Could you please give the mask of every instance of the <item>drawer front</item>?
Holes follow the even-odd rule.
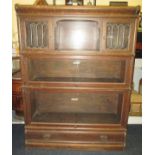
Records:
[[[24,80],[27,82],[28,81],[41,82],[72,82],[77,83],[75,82],[88,83],[120,83],[118,84],[125,83],[129,83],[131,79],[131,70],[130,66],[133,61],[130,61],[134,59],[128,57],[124,58],[116,57],[84,57],[80,58],[76,56],[74,56],[70,58],[64,57],[66,58],[60,57],[50,57],[50,58],[42,56],[43,57],[33,58],[35,57],[24,58],[24,63],[23,67],[25,67],[26,72],[25,76],[26,76]]]
[[[122,106],[128,106],[127,98],[128,96],[128,92],[107,90],[107,91],[100,90],[84,89],[55,89],[37,88],[31,89],[25,88],[24,92],[24,97],[26,100],[27,118],[27,122],[30,123],[67,123],[76,124],[74,123],[81,124],[107,124],[105,123],[113,124],[117,124],[121,122],[122,114]]]
[[[32,131],[26,132],[26,139],[30,141],[36,140],[35,141],[49,142],[53,143],[51,142],[57,143],[55,142],[70,143],[81,143],[98,144],[103,144],[110,143],[108,144],[115,143],[120,143],[124,142],[125,138],[125,134],[120,132],[89,132],[69,131],[64,132],[62,131],[46,131],[38,130],[40,131],[34,130],[36,131],[30,130]]]

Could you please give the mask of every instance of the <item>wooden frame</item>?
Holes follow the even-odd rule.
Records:
[[[72,149],[99,150],[122,150],[125,146],[126,130],[128,115],[130,108],[130,97],[133,72],[135,48],[136,36],[136,32],[138,25],[138,21],[139,7],[126,7],[84,6],[38,6],[16,5],[17,16],[19,33],[20,49],[22,77],[22,91],[24,104],[25,126],[25,142],[26,146],[37,147],[63,148]],[[33,91],[48,92],[51,96],[55,93],[59,94],[64,93],[70,94],[72,92],[82,94],[86,93],[90,95],[91,93],[95,96],[99,93],[108,94],[113,97],[118,93],[122,94],[123,98],[119,97],[116,99],[119,103],[118,110],[121,119],[117,123],[114,121],[110,123],[98,123],[98,119],[95,123],[77,123],[73,121],[70,124],[69,121],[63,122],[57,121],[53,122],[47,121],[31,121],[32,116],[31,112],[35,110],[35,106],[30,106],[37,101],[37,104],[46,105],[50,106],[49,110],[52,106],[59,110],[60,106],[56,106],[57,104],[52,103],[50,98],[46,103],[46,96],[41,97],[45,100],[41,102],[34,99],[33,96]],[[98,26],[100,31],[100,45],[98,51],[84,50],[59,50],[55,48],[55,44],[54,42],[57,25],[56,23],[61,20],[68,21],[72,20],[81,21],[93,21],[98,22]],[[56,75],[62,73],[68,75],[69,71],[73,74],[75,70],[73,68],[67,69],[74,59],[84,61],[84,69],[89,63],[96,64],[93,71],[91,67],[86,68],[87,77],[92,75],[101,76],[104,74],[102,72],[98,75],[98,68],[108,60],[112,62],[117,60],[124,68],[118,67],[121,75],[124,73],[124,82],[110,82],[104,81],[100,82],[96,81],[94,82],[86,81],[82,82],[68,81],[56,81],[44,80],[36,81],[31,79],[29,75],[30,70],[34,73],[32,69],[41,59],[45,68],[41,70],[49,75],[53,73]],[[130,34],[128,37],[128,48],[122,49],[115,48],[111,49],[106,48],[106,27],[108,23],[121,24],[125,24],[130,25]],[[47,35],[44,33],[40,34],[39,28],[34,31],[32,30],[31,36],[35,36],[31,41],[35,42],[32,48],[27,48],[26,45],[27,38],[26,37],[27,33],[26,26],[27,21],[43,25],[44,26],[45,21],[48,28]],[[48,46],[45,48],[36,47],[36,43],[40,38],[48,40]],[[107,72],[111,72],[111,76],[114,74],[117,64],[112,66],[110,62],[109,65],[105,65]],[[115,109],[114,104],[110,103],[107,98],[106,100],[110,107]],[[96,98],[100,104],[102,100],[102,96]],[[71,105],[68,110],[71,111],[76,107]],[[62,66],[66,66],[66,68],[62,72]],[[33,62],[28,66],[32,60],[35,60],[36,64]],[[77,27],[79,31],[82,31],[81,27]],[[56,61],[60,63],[51,64]],[[49,68],[46,68],[46,64],[50,66]],[[87,106],[86,101],[83,105]],[[44,28],[40,29],[44,32]],[[111,37],[115,37],[113,33]]]

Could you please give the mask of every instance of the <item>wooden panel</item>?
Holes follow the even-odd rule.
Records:
[[[55,143],[59,142],[70,143],[82,143],[80,144],[88,143],[92,144],[97,143],[97,144],[112,143],[119,143],[123,142],[124,138],[124,133],[118,132],[119,133],[104,132],[106,133],[98,132],[100,133],[94,132],[88,132],[70,131],[66,132],[60,131],[47,131],[41,130],[43,131],[36,131],[28,132],[26,135],[26,139],[33,140],[41,140],[41,141],[46,143],[46,141],[51,142],[55,142]]]
[[[121,150],[125,145],[125,143],[124,143],[126,135],[125,132],[120,132],[116,131],[110,132],[109,131],[105,132],[100,132],[84,131],[80,131],[76,129],[72,130],[65,131],[63,130],[48,130],[41,129],[37,130],[26,130],[26,145],[29,146],[33,147],[33,146],[37,147],[41,147],[59,148],[75,149],[96,150],[112,150],[110,149]]]
[[[73,6],[55,6],[49,5],[48,7],[44,6],[41,7],[29,5],[21,5],[17,4],[15,7],[16,11],[18,14],[19,15],[25,15],[34,16],[36,15],[40,16],[41,15],[45,17],[50,16],[50,17],[63,15],[64,16],[69,16],[86,17],[125,17],[137,17],[140,11],[140,7],[138,6],[121,7],[115,6],[110,6],[112,7],[106,6],[91,6],[93,7],[87,6],[77,6],[79,7]]]

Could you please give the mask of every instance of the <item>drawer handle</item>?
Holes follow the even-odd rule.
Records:
[[[78,101],[80,99],[78,98],[71,98],[71,101]]]
[[[51,136],[51,134],[44,134],[43,137],[45,139],[49,139]]]
[[[80,61],[76,60],[78,61],[73,61],[74,66],[75,65],[79,65],[80,63]]]
[[[101,135],[100,137],[101,141],[105,141],[109,138],[105,135]]]

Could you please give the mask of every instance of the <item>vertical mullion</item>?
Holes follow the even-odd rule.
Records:
[[[118,44],[119,36],[119,31],[120,27],[118,23],[116,26],[117,26],[117,31],[118,29],[117,33],[116,46],[116,48],[119,48]]]
[[[32,26],[33,28],[32,22],[30,25],[30,44],[31,48],[33,45],[32,41],[33,37]]]
[[[113,39],[114,35],[113,37],[113,31],[114,25],[111,24],[111,29],[112,27],[111,32],[111,36],[110,34],[111,38],[110,36],[111,44],[111,48],[113,48]]]
[[[123,36],[121,48],[123,48],[124,44],[125,34],[125,24],[123,27]]]
[[[38,23],[35,24],[36,37],[36,47],[38,47]]]

